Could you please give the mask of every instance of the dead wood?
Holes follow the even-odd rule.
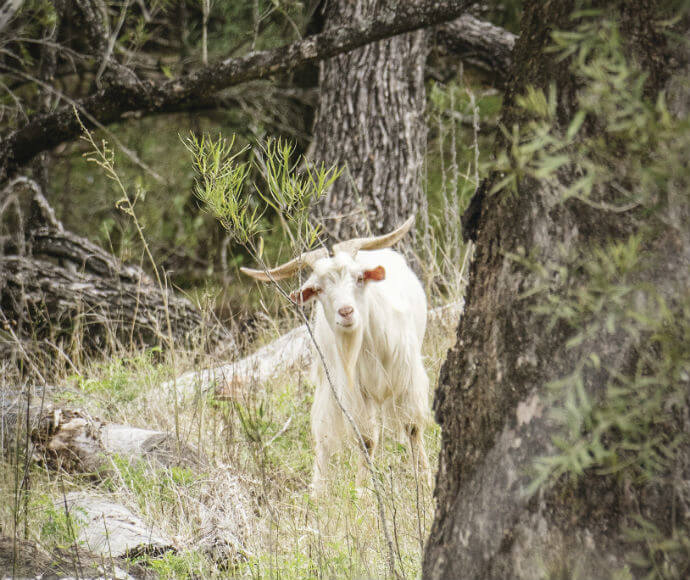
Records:
[[[28,540],[6,536],[0,536],[0,578],[65,578],[70,577],[83,579],[110,578],[121,580],[127,580],[135,578],[153,578],[154,575],[141,566],[122,559],[93,554],[81,547],[73,545],[68,547],[57,548],[51,553],[35,542]]]
[[[92,473],[101,476],[110,471],[112,465],[111,460],[114,455],[133,461],[144,461],[156,467],[197,466],[204,464],[205,460],[196,450],[184,443],[178,443],[173,435],[164,432],[104,422],[80,410],[52,407],[44,412],[31,434],[31,439],[35,446],[34,456],[52,469],[62,469],[75,473]]]
[[[147,554],[155,556],[174,549],[173,541],[154,528],[145,524],[141,519],[126,507],[97,496],[79,492],[71,492],[65,496],[64,500],[56,504],[57,508],[66,510],[75,525],[77,543],[85,547],[92,553],[116,558],[121,557],[134,557]]]
[[[121,345],[132,348],[148,345],[169,345],[171,334],[174,346],[188,346],[198,339],[212,346],[222,339],[230,340],[216,325],[204,325],[201,311],[188,300],[157,284],[138,266],[126,264],[88,240],[64,229],[36,184],[27,180],[16,185],[29,187],[31,194],[31,216],[24,225],[25,239],[11,243],[0,249],[0,350],[6,357],[24,362],[28,356],[39,355],[42,361],[49,363],[63,354],[108,354],[112,349]]]
[[[175,382],[177,390],[183,397],[206,392],[214,387],[216,399],[224,400],[239,400],[253,389],[268,381],[276,378],[288,371],[304,372],[310,365],[312,358],[311,343],[305,325],[293,329],[245,358],[223,365],[199,371],[190,371],[177,378]],[[464,307],[464,301],[460,300],[437,308],[431,309],[428,314],[429,326],[440,326],[449,329],[456,325]],[[172,388],[172,381],[160,385],[166,392]]]

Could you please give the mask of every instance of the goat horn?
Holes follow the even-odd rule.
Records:
[[[303,254],[277,267],[266,270],[253,269],[241,267],[240,271],[244,274],[263,282],[287,278],[306,267],[310,267],[317,261],[322,258],[328,257],[329,253],[324,247]],[[351,239],[334,245],[333,252],[347,252],[354,254],[359,250],[370,250],[390,247],[399,241],[410,229],[415,220],[413,214],[400,226],[392,232],[378,236]]]
[[[272,269],[264,270],[253,269],[241,267],[240,271],[247,275],[260,281],[266,282],[283,279],[291,276],[306,267],[311,266],[320,259],[328,256],[328,251],[324,248],[320,248],[303,254],[283,264]]]
[[[333,246],[333,252],[347,252],[354,254],[359,250],[371,250],[391,247],[401,239],[410,230],[416,216],[412,215],[400,226],[389,233],[377,236],[362,238],[357,238],[338,243]]]

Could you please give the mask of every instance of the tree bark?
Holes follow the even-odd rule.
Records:
[[[317,211],[331,237],[341,240],[365,233],[369,227],[375,234],[391,230],[416,211],[423,201],[420,179],[426,144],[424,68],[426,57],[426,31],[418,31],[368,45],[322,62],[320,69],[320,100],[310,150],[315,161],[343,168],[345,173],[334,185]],[[325,27],[327,32],[341,28],[350,22],[364,21],[397,8],[395,0],[341,0],[325,4]],[[410,7],[420,3],[409,2]]]
[[[617,370],[638,356],[634,347],[602,332],[580,348],[567,346],[573,331],[561,323],[549,328],[534,307],[534,301],[521,296],[535,284],[534,273],[509,257],[528,254],[540,263],[563,263],[562,247],[587,255],[592,246],[628,238],[645,218],[644,213],[596,211],[576,200],[553,203],[575,178],[563,171],[547,179],[522,178],[516,195],[488,194],[500,176],[485,179],[466,217],[464,234],[477,241],[464,314],[457,329],[457,343],[449,352],[441,373],[434,408],[443,433],[437,481],[437,511],[425,552],[423,571],[424,578],[533,578],[564,577],[608,578],[626,565],[625,553],[631,548],[621,539],[622,528],[633,521],[627,514],[638,511],[664,529],[680,506],[671,507],[666,490],[652,487],[644,493],[633,487],[621,490],[614,478],[585,473],[574,487],[565,485],[529,498],[526,493],[535,459],[553,452],[552,437],[556,432],[550,416],[552,402],[545,385],[570,373],[583,352],[597,352],[603,367]],[[577,2],[525,2],[521,33],[513,55],[514,63],[505,96],[502,124],[509,128],[525,119],[515,100],[531,85],[547,91],[553,82],[558,100],[556,118],[564,134],[576,109],[580,81],[549,49],[552,30],[571,30],[578,21],[569,18]],[[687,77],[687,53],[671,58],[667,39],[654,29],[659,2],[609,3],[615,21],[619,22],[628,50],[647,74],[647,89],[651,96]],[[678,288],[688,288],[688,232],[668,227],[651,246],[659,263],[649,282],[662,289],[671,300],[678,298]],[[584,387],[593,398],[607,386],[601,371],[587,376]],[[673,210],[687,216],[686,196]],[[584,280],[584,272],[569,272],[576,279]],[[676,430],[688,429],[680,417]],[[508,147],[505,139],[499,141],[498,150]],[[688,479],[687,469],[677,476]]]
[[[128,69],[119,68],[111,83],[88,97],[49,113],[34,116],[25,126],[3,137],[0,144],[0,181],[5,179],[40,152],[48,150],[65,141],[75,138],[82,130],[74,109],[80,113],[82,123],[89,128],[122,120],[132,113],[170,112],[188,109],[195,100],[237,84],[291,70],[302,64],[321,61],[382,39],[429,27],[460,16],[468,4],[469,0],[420,0],[414,3],[398,3],[392,11],[390,7],[378,14],[371,13],[354,25],[346,25],[330,29],[322,33],[274,50],[254,52],[240,58],[231,58],[208,66],[186,75],[160,82],[141,81]]]

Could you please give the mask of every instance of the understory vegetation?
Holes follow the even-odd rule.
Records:
[[[177,408],[181,444],[193,447],[208,460],[203,466],[155,467],[145,460],[134,462],[114,456],[106,473],[77,475],[47,470],[39,462],[28,466],[23,447],[2,467],[0,521],[3,530],[37,541],[47,550],[71,547],[80,533],[80,513],[67,513],[60,499],[74,490],[86,490],[128,507],[150,526],[174,539],[176,550],[160,555],[131,557],[164,578],[207,577],[230,574],[250,578],[367,577],[386,576],[386,550],[380,530],[376,502],[367,489],[358,493],[354,486],[358,449],[346,449],[333,464],[332,483],[324,497],[313,499],[308,491],[314,454],[308,419],[313,389],[300,373],[286,373],[266,384],[255,385],[232,401],[217,400],[212,392],[195,393],[193,389],[175,402],[171,387],[161,387],[176,372],[167,362],[157,361],[159,353],[143,353],[137,356],[94,364],[62,379],[60,391],[52,398],[56,406],[77,407],[104,421],[172,432]],[[433,518],[432,490],[414,475],[406,445],[388,437],[375,458],[384,492],[386,514],[394,533],[398,568],[407,578],[419,575],[422,545]],[[241,530],[246,534],[228,556],[198,547],[212,518],[241,518],[225,524],[230,531]],[[453,319],[432,324],[424,347],[428,373],[435,377],[454,332]],[[424,436],[431,461],[438,456],[438,428],[430,425]],[[247,502],[224,508],[224,503]],[[233,538],[228,533],[224,538],[232,545]],[[274,335],[267,330],[265,341]],[[195,365],[211,365],[206,360]],[[187,366],[192,360],[178,362]]]
[[[166,467],[114,455],[100,472],[79,474],[49,470],[26,437],[5,448],[9,433],[3,433],[3,465],[0,483],[0,529],[8,535],[35,541],[47,551],[89,548],[79,536],[86,524],[82,513],[66,509],[65,498],[73,491],[86,491],[127,507],[153,529],[171,539],[174,549],[161,553],[131,555],[129,562],[157,576],[172,578],[234,575],[253,578],[382,577],[390,570],[382,523],[391,530],[397,573],[410,578],[420,575],[423,546],[434,516],[433,490],[413,471],[407,444],[385,434],[374,459],[385,521],[381,519],[371,480],[365,490],[354,489],[359,449],[348,446],[333,463],[331,486],[324,498],[312,498],[309,487],[314,456],[308,417],[314,391],[301,370],[286,371],[266,382],[249,385],[231,397],[217,398],[214,386],[198,384],[184,390],[174,379],[185,371],[206,369],[240,357],[275,339],[300,321],[276,290],[233,280],[226,289],[206,285],[195,290],[205,308],[214,310],[227,292],[246,295],[243,308],[259,309],[249,333],[237,327],[233,349],[210,353],[201,348],[171,351],[162,332],[162,346],[134,352],[125,345],[117,345],[109,360],[73,363],[66,351],[59,371],[52,367],[46,399],[9,367],[3,367],[5,385],[25,404],[62,408],[78,409],[102,422],[128,425],[174,434],[180,446],[179,466]],[[462,82],[432,88],[428,119],[434,135],[426,169],[430,209],[417,217],[416,242],[408,249],[427,289],[430,307],[445,309],[430,322],[424,345],[425,364],[432,386],[455,334],[469,259],[468,249],[461,241],[460,216],[477,184],[479,156],[488,138],[478,135],[482,119],[492,122],[501,100],[492,91],[481,97]],[[141,181],[120,170],[120,156],[95,135],[87,137],[89,166],[98,182],[115,184],[112,202],[131,222],[131,232],[117,244],[125,258],[143,244],[143,262],[161,269],[156,245],[147,243],[151,229],[150,214],[156,207]],[[280,209],[296,201],[302,203],[300,241],[315,234],[304,217],[309,205],[298,188],[294,200],[275,200],[266,212],[256,206],[262,197],[244,196],[246,216],[261,233],[262,240],[252,239],[252,252],[270,264],[291,253],[283,228],[272,225]],[[224,142],[211,134],[203,140],[190,137],[184,163],[197,168],[199,192],[216,161],[216,176],[228,177],[223,161],[237,161],[235,177],[247,178],[252,153],[238,136],[234,155]],[[285,192],[286,183],[294,185],[294,150],[288,141],[270,141],[255,147],[261,164],[278,163],[262,176],[278,178],[273,193]],[[440,440],[438,427],[430,423],[423,437],[435,473]],[[210,530],[222,530],[224,547],[205,542]],[[184,459],[187,448],[193,448],[203,461],[189,463]],[[244,251],[229,263],[251,265]],[[183,136],[175,135],[176,146],[184,152]],[[103,231],[106,245],[111,238],[106,220]],[[318,190],[323,194],[330,178],[327,174]],[[460,132],[461,125],[468,122],[476,129]],[[208,225],[208,218],[201,212],[197,220]],[[21,431],[21,417],[12,428]]]

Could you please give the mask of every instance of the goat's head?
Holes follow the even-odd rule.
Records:
[[[331,254],[324,247],[304,254],[280,266],[266,271],[241,268],[242,272],[264,282],[279,280],[296,274],[304,268],[310,267],[312,272],[299,289],[291,293],[290,298],[296,303],[302,305],[315,298],[321,302],[327,320],[333,331],[347,333],[357,331],[369,317],[365,297],[366,287],[369,283],[384,280],[386,273],[383,266],[365,267],[357,260],[357,251],[362,250],[370,250],[390,247],[402,238],[410,229],[415,217],[411,216],[406,222],[392,232],[380,236],[365,238],[357,238],[334,245]]]

